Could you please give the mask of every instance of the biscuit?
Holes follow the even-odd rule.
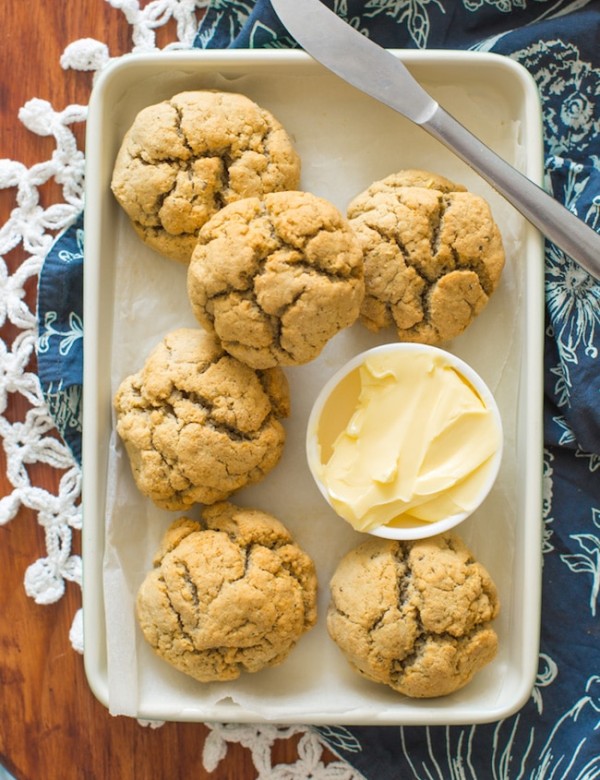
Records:
[[[154,559],[154,569],[148,573],[138,592],[136,606],[138,621],[144,636],[159,656],[179,670],[202,682],[234,680],[243,672],[256,672],[283,662],[301,636],[316,623],[317,580],[313,561],[297,545],[280,521],[256,509],[239,508],[229,503],[220,503],[205,509],[200,522],[184,518],[175,521],[168,530]]]
[[[349,204],[348,216],[364,251],[366,293],[361,311],[361,320],[371,331],[394,326],[400,340],[438,345],[447,342],[462,333],[484,308],[499,282],[505,259],[501,236],[486,200],[440,176],[419,170],[405,170],[374,183]]]
[[[113,400],[118,420],[116,429],[126,448],[135,481],[140,491],[159,507],[168,510],[183,510],[195,503],[209,504],[222,500],[241,487],[260,481],[278,462],[284,446],[285,432],[279,418],[289,415],[289,390],[286,377],[280,369],[255,371],[224,352],[214,336],[199,329],[183,328],[168,334],[154,349],[139,372],[126,378],[121,384]]]
[[[497,650],[497,636],[490,623],[500,611],[496,587],[484,567],[476,562],[458,535],[448,533],[420,541],[395,541],[373,538],[351,551],[341,560],[331,580],[331,599],[327,619],[329,633],[346,657],[352,668],[367,679],[384,684],[409,697],[421,698],[447,695],[467,684],[480,669],[494,658]]]
[[[188,263],[200,227],[221,207],[244,197],[261,196],[269,192],[298,188],[300,173],[300,160],[286,131],[272,114],[241,94],[207,90],[182,92],[163,102],[144,108],[137,116],[124,138],[116,160],[111,184],[114,195],[129,217],[136,232],[145,243],[165,256],[183,263]]]
[[[331,203],[310,193],[294,191],[241,200],[223,208],[202,227],[188,270],[188,294],[194,314],[201,324],[217,334],[227,352],[255,368],[304,364],[316,358],[330,338],[357,319],[364,291],[362,252],[346,220]]]

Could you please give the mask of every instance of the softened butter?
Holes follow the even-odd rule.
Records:
[[[496,417],[471,382],[448,361],[440,349],[407,353],[391,351],[371,354],[339,383],[325,404],[317,424],[319,463],[313,466],[332,507],[359,531],[369,531],[379,526],[413,526],[436,521],[473,510],[480,503],[494,455],[501,445],[501,430]]]

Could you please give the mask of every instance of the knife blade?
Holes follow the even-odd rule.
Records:
[[[492,186],[544,235],[596,279],[600,281],[600,235],[540,187],[498,155],[439,105],[410,73],[399,57],[370,40],[318,0],[271,0],[272,6],[283,25],[308,54],[342,79],[391,108],[421,127],[452,151]]]

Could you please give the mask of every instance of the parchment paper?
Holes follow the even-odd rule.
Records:
[[[292,399],[292,415],[285,423],[287,439],[282,460],[260,485],[240,491],[230,500],[270,512],[281,520],[315,561],[320,585],[318,626],[304,636],[283,665],[228,683],[203,685],[175,670],[154,655],[136,627],[133,605],[136,593],[167,525],[181,514],[159,511],[136,490],[122,446],[113,432],[110,460],[104,559],[104,583],[110,712],[132,716],[164,709],[174,718],[214,719],[216,702],[233,701],[257,718],[266,720],[340,718],[359,710],[374,720],[383,708],[398,707],[400,722],[403,708],[422,706],[361,678],[351,670],[327,634],[325,624],[329,579],[342,555],[364,539],[328,508],[310,478],[304,454],[305,425],[311,405],[322,384],[354,353],[394,338],[392,333],[373,335],[357,324],[332,340],[319,358],[306,366],[287,369]],[[375,180],[405,167],[420,167],[443,174],[488,198],[503,235],[508,260],[501,283],[486,309],[464,335],[447,346],[477,369],[497,396],[505,431],[505,455],[498,482],[481,510],[458,529],[497,582],[504,608],[497,624],[500,640],[500,656],[467,687],[442,703],[449,708],[466,697],[494,705],[511,670],[509,631],[518,587],[513,572],[516,474],[515,412],[522,341],[522,322],[520,318],[522,218],[461,162],[423,132],[384,107],[335,80],[327,92],[320,81],[307,78],[279,81],[274,73],[273,78],[241,77],[236,80],[204,77],[198,84],[242,92],[273,111],[293,136],[303,161],[302,188],[331,200],[343,211],[351,198]],[[124,378],[139,369],[148,353],[167,331],[184,326],[196,326],[185,294],[186,269],[144,248],[119,209],[115,229],[118,233],[112,350],[112,392]],[[430,87],[437,99],[513,163],[520,160],[519,123],[506,120],[506,106],[497,94],[457,87]],[[119,132],[124,132],[136,109],[174,93],[172,77],[141,86],[131,104],[123,107]]]

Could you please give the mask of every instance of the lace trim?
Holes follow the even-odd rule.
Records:
[[[285,727],[265,725],[255,726],[228,724],[207,724],[210,731],[203,746],[203,766],[209,772],[214,771],[220,762],[226,755],[229,743],[238,743],[250,750],[255,767],[258,772],[258,780],[305,780],[309,778],[316,780],[364,780],[364,776],[343,761],[333,761],[327,764],[322,761],[323,740],[318,733],[300,726]],[[293,764],[280,764],[275,769],[272,765],[272,750],[276,741],[288,739],[299,734],[301,735],[297,746],[298,760]]]

